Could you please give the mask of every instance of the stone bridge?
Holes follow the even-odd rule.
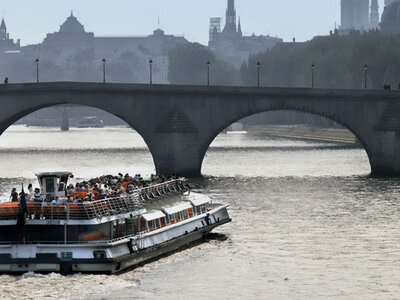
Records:
[[[37,110],[47,107],[64,104],[75,104],[99,108],[124,120],[142,136],[151,153],[158,172],[170,172],[185,175],[200,175],[202,163],[209,146],[219,133],[233,123],[245,117],[258,113],[277,110],[290,110],[316,114],[334,120],[350,130],[357,136],[368,155],[373,175],[386,176],[400,176],[400,92],[379,90],[339,90],[296,88],[213,87],[195,86],[113,84],[60,82],[61,83],[9,84],[0,86],[0,134],[21,118]]]

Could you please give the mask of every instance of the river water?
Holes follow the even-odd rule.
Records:
[[[230,212],[233,222],[215,230],[219,235],[201,244],[116,276],[77,275],[64,277],[57,274],[41,275],[28,273],[23,276],[1,276],[0,295],[2,299],[42,298],[81,299],[321,299],[400,299],[400,185],[398,179],[374,179],[369,177],[370,167],[364,150],[338,144],[272,139],[262,135],[242,134],[223,134],[218,137],[207,154],[203,168],[204,178],[191,181],[196,191],[210,195],[213,199],[230,204]],[[39,171],[70,170],[79,178],[88,178],[108,173],[128,172],[149,175],[155,171],[151,156],[139,135],[127,128],[76,129],[63,133],[56,129],[30,128],[13,126],[0,137],[0,195],[6,199],[12,187],[24,183],[35,182],[34,173]]]

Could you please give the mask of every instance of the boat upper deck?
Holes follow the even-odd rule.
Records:
[[[107,218],[135,212],[139,211],[142,207],[141,200],[147,198],[152,198],[158,196],[165,195],[171,192],[184,190],[187,186],[186,179],[180,178],[136,190],[133,194],[128,194],[113,198],[107,198],[102,200],[86,201],[82,203],[68,203],[57,205],[53,205],[49,202],[41,202],[27,201],[27,209],[26,218],[29,220],[43,220],[47,221],[58,220],[87,220]],[[0,205],[0,226],[2,221],[9,220],[17,220],[21,212],[20,203],[16,202],[8,202]]]

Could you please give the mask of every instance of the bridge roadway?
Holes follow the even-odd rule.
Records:
[[[231,124],[245,117],[264,112],[278,110],[289,110],[315,114],[334,120],[350,130],[356,135],[367,152],[371,166],[372,174],[378,176],[396,176],[400,174],[400,92],[379,90],[340,90],[297,88],[216,87],[195,86],[156,85],[55,82],[51,83],[9,84],[0,86],[0,134],[21,118],[37,110],[47,107],[64,104],[82,105],[99,108],[124,120],[141,135],[148,146],[158,172],[170,172],[190,176],[200,175],[202,163],[206,152],[212,142],[219,133]]]

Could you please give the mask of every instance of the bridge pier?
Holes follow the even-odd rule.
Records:
[[[369,142],[365,147],[369,157],[371,166],[371,175],[381,177],[395,177],[400,176],[400,132],[390,131],[392,132],[380,132],[374,136],[369,138]]]
[[[157,134],[153,137],[151,139],[148,146],[153,156],[155,166],[157,174],[163,174],[172,173],[184,176],[196,177],[201,175],[201,168],[203,157],[199,148],[198,142],[194,134],[180,133],[163,133],[161,134]]]

